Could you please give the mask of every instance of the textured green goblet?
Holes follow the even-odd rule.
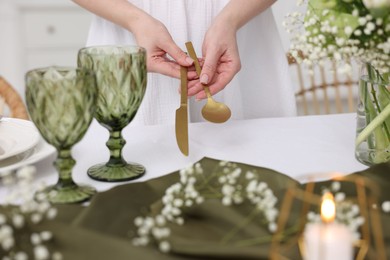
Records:
[[[126,142],[122,136],[122,129],[130,123],[136,114],[143,98],[146,88],[147,75],[146,64],[146,53],[145,49],[137,46],[97,46],[80,49],[78,55],[78,66],[91,69],[95,72],[97,80],[98,92],[97,111],[95,115],[97,121],[109,131],[110,137],[106,144],[110,151],[110,157],[108,162],[92,166],[88,171],[88,175],[95,180],[111,182],[116,182],[129,180],[137,178],[141,176],[145,173],[145,169],[142,165],[135,163],[129,163],[122,157],[122,150]]]
[[[26,101],[29,113],[32,120],[40,132],[43,138],[57,149],[58,154],[54,164],[59,174],[59,178],[57,184],[46,188],[45,192],[52,203],[69,203],[82,202],[87,200],[96,192],[94,188],[87,186],[80,186],[75,183],[72,178],[72,169],[75,164],[75,160],[71,157],[71,149],[73,145],[80,141],[86,132],[94,116],[97,94],[96,79],[93,71],[85,69],[69,68],[49,67],[29,71],[26,75]]]

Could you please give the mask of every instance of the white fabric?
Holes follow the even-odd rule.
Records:
[[[238,40],[242,69],[225,89],[215,96],[216,100],[226,103],[232,110],[232,119],[247,119],[263,117],[293,116],[296,112],[294,96],[285,56],[271,10],[270,8],[253,19],[238,31]],[[229,0],[159,0],[155,1],[141,0],[131,0],[131,2],[165,24],[177,44],[185,51],[185,42],[192,41],[199,57],[201,55],[201,48],[204,36],[213,19],[226,4]],[[141,106],[132,124],[174,124],[175,110],[179,107],[180,99],[178,91],[179,85],[179,80],[160,75],[149,73],[147,90]],[[130,32],[110,22],[99,17],[95,17],[91,25],[87,46],[115,44],[136,44],[134,37]],[[191,122],[204,121],[201,116],[201,109],[206,102],[189,99],[190,117]]]

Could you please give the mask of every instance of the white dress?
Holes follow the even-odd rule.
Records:
[[[249,119],[263,117],[269,117],[292,116],[296,114],[295,99],[284,52],[271,9],[269,8],[249,22],[238,31],[237,39],[242,66],[241,70],[234,78],[225,89],[214,96],[216,100],[227,104],[232,112],[232,119]],[[197,54],[201,56],[201,49],[204,36],[213,19],[230,0],[128,0],[157,19],[165,25],[178,46],[185,50],[185,42],[192,41]],[[136,116],[131,124],[175,124],[175,112],[180,103],[180,96],[178,90],[180,85],[179,80],[154,73],[148,73],[148,84],[144,99]],[[91,25],[87,42],[87,46],[115,44],[136,44],[134,37],[130,32],[100,17],[95,17]],[[201,115],[201,109],[206,101],[196,101],[195,98],[189,98],[189,116],[191,122],[205,121]]]

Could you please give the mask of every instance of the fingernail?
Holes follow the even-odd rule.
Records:
[[[208,81],[209,79],[207,74],[203,74],[202,76],[201,74],[200,82],[203,84],[208,84]]]
[[[185,59],[188,64],[191,65],[195,62],[194,61],[192,58],[188,57],[185,58],[187,59]]]

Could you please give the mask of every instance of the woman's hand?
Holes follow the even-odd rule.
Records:
[[[193,60],[184,53],[175,43],[165,26],[159,21],[145,13],[144,17],[137,22],[132,24],[131,29],[136,39],[138,45],[144,47],[147,52],[147,65],[148,71],[158,73],[172,77],[179,78],[180,76],[180,65],[187,67],[193,65]],[[196,72],[192,69],[188,74],[189,79],[192,79],[196,77]]]
[[[217,16],[208,30],[205,37],[202,48],[204,63],[199,81],[191,81],[189,85],[189,95],[196,95],[197,99],[207,98],[200,83],[209,84],[211,94],[215,94],[225,88],[225,87],[241,69],[241,65],[236,38],[236,34],[238,30],[255,16],[271,6],[276,0],[230,0]]]
[[[160,73],[169,76],[179,78],[180,74],[180,65],[185,66],[192,66],[193,60],[184,53],[174,42],[166,27],[159,21],[148,14],[144,11],[133,4],[126,0],[72,0],[76,3],[99,16],[104,18],[124,28],[133,33],[138,44],[146,49],[147,53],[147,61],[148,71]],[[189,74],[189,79],[196,77],[196,73],[192,70]],[[172,58],[170,59],[167,54]]]
[[[212,95],[222,90],[233,78],[237,74],[241,68],[241,63],[239,55],[236,37],[236,30],[225,21],[217,18],[206,33],[202,48],[203,57],[201,62],[202,66],[202,72],[199,80],[190,80],[188,94],[190,96],[196,96],[196,99],[203,99],[207,97],[203,89],[202,83],[208,85]]]

